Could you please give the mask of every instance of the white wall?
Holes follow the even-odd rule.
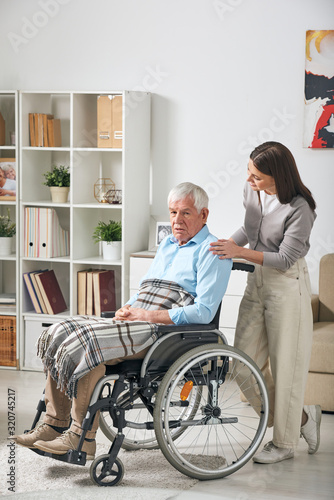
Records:
[[[170,188],[178,182],[189,180],[206,187],[211,197],[210,229],[219,236],[228,237],[243,221],[242,190],[245,179],[248,154],[253,145],[273,138],[287,145],[295,155],[303,180],[313,193],[318,204],[318,216],[312,235],[312,247],[308,255],[313,291],[317,290],[317,268],[320,255],[334,251],[333,199],[331,195],[334,185],[334,151],[302,149],[304,68],[305,64],[305,33],[307,29],[333,29],[334,4],[331,0],[35,0],[0,0],[0,89],[104,90],[119,89],[144,89],[153,93],[152,110],[152,176],[153,182],[152,215],[165,212],[165,199]]]

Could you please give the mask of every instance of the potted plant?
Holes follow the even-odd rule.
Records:
[[[121,256],[122,227],[121,222],[110,220],[106,223],[100,220],[93,233],[93,238],[96,243],[102,241],[102,247],[103,255],[104,259],[109,260],[120,260]]]
[[[53,202],[61,203],[65,203],[67,202],[70,184],[70,176],[69,167],[62,165],[53,165],[51,171],[44,173],[45,180],[44,185],[50,187],[51,198]]]
[[[13,237],[16,233],[16,224],[10,220],[10,211],[8,207],[7,211],[7,215],[0,215],[0,255],[3,256],[10,255],[11,253],[12,243]]]

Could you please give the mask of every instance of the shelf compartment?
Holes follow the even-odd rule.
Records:
[[[73,291],[74,297],[78,298],[77,275],[78,272],[84,270],[103,270],[101,269],[109,270],[113,270],[115,275],[115,283],[116,305],[116,309],[119,309],[122,305],[122,276],[121,267],[112,265],[107,261],[101,260],[100,263],[95,262],[90,264],[88,263],[75,263],[73,267],[73,276],[74,274],[73,283]],[[73,313],[77,315],[77,298],[73,306]]]
[[[110,220],[121,221],[122,211],[109,210],[99,207],[93,210],[84,208],[76,207],[73,210],[73,227],[75,227],[76,238],[72,238],[71,242],[72,246],[72,256],[75,261],[79,260],[82,261],[95,260],[99,261],[101,258],[102,250],[99,243],[95,243],[93,239],[93,235],[95,228],[100,220],[107,223]]]
[[[24,259],[22,262],[22,274],[21,278],[22,298],[22,306],[21,304],[22,314],[33,313],[34,309],[30,296],[23,278],[23,273],[41,270],[53,269],[66,303],[68,306],[70,303],[70,262],[64,262],[56,261],[53,259],[46,260],[38,259],[34,260],[30,259]],[[65,314],[63,311],[62,313],[52,316],[53,318],[60,317]],[[45,313],[37,316],[47,316]]]
[[[110,178],[114,183],[116,189],[122,189],[122,153],[116,152],[104,151],[100,149],[99,150],[86,152],[80,151],[73,152],[73,169],[72,178],[73,200],[73,204],[90,203],[95,203],[94,190],[94,186],[99,178]],[[117,205],[108,205],[112,207]]]
[[[122,95],[122,92],[102,92],[100,93],[74,93],[73,98],[73,147],[79,149],[88,149],[97,148],[97,99],[99,95]],[[124,121],[124,115],[123,117],[123,123]]]
[[[22,151],[22,157],[21,162],[23,166],[22,170],[21,191],[21,198],[23,202],[27,201],[31,202],[49,200],[51,204],[51,196],[49,187],[44,185],[45,179],[43,174],[50,170],[53,164],[70,166],[70,153],[67,151],[57,151],[47,148],[30,148]]]
[[[1,149],[6,148],[10,149],[15,151],[15,145],[12,144],[12,134],[14,134],[15,142],[17,142],[16,133],[16,125],[15,121],[16,113],[15,106],[16,108],[16,97],[15,93],[0,93],[0,111],[5,122],[5,144],[1,145]]]
[[[71,101],[69,93],[57,93],[21,92],[21,125],[22,129],[21,142],[22,147],[30,147],[29,120],[29,113],[34,113],[53,114],[55,119],[60,119],[61,123],[61,129],[62,147],[70,147],[70,115]],[[37,148],[42,150],[45,148],[41,147]]]

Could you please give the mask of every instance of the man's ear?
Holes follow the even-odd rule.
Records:
[[[203,208],[201,212],[201,214],[203,223],[204,225],[207,221],[209,213],[209,209],[207,208]]]

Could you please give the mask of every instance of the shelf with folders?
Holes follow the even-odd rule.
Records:
[[[96,147],[116,151],[122,151],[123,147],[123,136],[125,120],[129,114],[130,108],[141,108],[140,103],[135,101],[135,93],[114,91],[102,92],[77,92],[73,93],[73,148],[79,151],[89,150],[94,151]],[[142,93],[141,98],[147,102],[148,94]],[[99,120],[106,130],[100,133]],[[121,130],[113,130],[114,126]],[[104,113],[99,118],[99,113]]]
[[[64,207],[46,207],[24,206],[22,207],[23,213],[22,218],[24,223],[21,255],[25,258],[45,258],[70,257],[70,241],[69,218],[69,209]]]

